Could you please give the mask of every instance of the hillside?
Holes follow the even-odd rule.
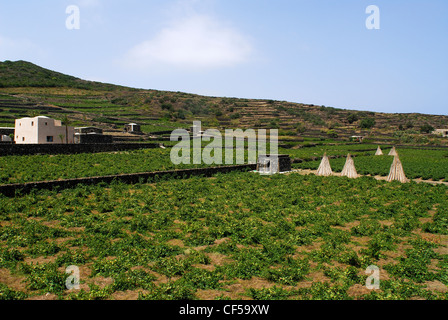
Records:
[[[446,140],[421,134],[420,128],[426,124],[435,128],[448,127],[448,116],[441,116],[417,114],[392,114],[338,109],[329,107],[279,101],[200,96],[187,93],[136,89],[97,82],[87,81],[46,69],[25,61],[0,61],[0,126],[14,126],[14,119],[26,116],[45,115],[60,119],[66,116],[75,126],[88,125],[98,126],[119,136],[123,125],[130,122],[136,122],[142,125],[143,132],[153,134],[170,131],[179,127],[189,128],[193,120],[201,120],[204,127],[231,128],[278,128],[281,135],[293,140],[332,138],[346,140],[352,135],[368,136],[372,141],[389,142],[446,144]],[[135,137],[138,141],[142,137]]]
[[[19,87],[38,87],[42,88],[49,87],[61,87],[82,89],[86,89],[90,90],[94,89],[101,90],[115,90],[121,88],[118,86],[83,80],[72,76],[46,69],[26,61],[17,61],[15,62],[9,61],[0,62],[0,88]]]

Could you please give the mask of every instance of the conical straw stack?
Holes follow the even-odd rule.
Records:
[[[392,164],[391,167],[389,175],[387,179],[388,183],[395,180],[404,183],[408,182],[408,180],[405,175],[402,164],[400,160],[398,155],[396,155]]]
[[[397,156],[398,154],[394,145],[393,147],[389,153],[388,155],[391,156]]]
[[[333,173],[331,168],[328,156],[325,153],[320,165],[317,171],[316,175],[319,176],[329,176]]]
[[[356,169],[354,163],[354,161],[350,154],[348,154],[346,162],[341,174],[341,176],[344,176],[350,178],[358,178],[357,170]]]
[[[378,148],[375,154],[376,156],[383,155],[383,153],[379,145]]]

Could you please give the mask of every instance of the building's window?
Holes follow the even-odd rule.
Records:
[[[25,141],[25,137],[22,137],[22,141],[24,142]]]
[[[34,122],[31,122],[31,126],[34,126]]]
[[[53,136],[47,136],[47,142],[53,142]]]
[[[46,121],[45,123],[46,127],[48,124]]]

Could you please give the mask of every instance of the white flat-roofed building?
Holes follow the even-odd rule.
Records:
[[[62,125],[61,121],[42,116],[39,116],[34,118],[27,118],[17,119],[15,122],[15,130],[14,139],[16,144],[74,144],[74,128],[72,127]]]
[[[441,135],[443,137],[448,137],[448,129],[435,129],[433,132],[433,134],[437,135]]]

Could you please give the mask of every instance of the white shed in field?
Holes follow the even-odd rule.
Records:
[[[17,119],[15,122],[15,134],[14,136],[16,144],[74,144],[74,128],[72,127],[62,125],[61,121],[42,116],[37,116],[39,117]]]

